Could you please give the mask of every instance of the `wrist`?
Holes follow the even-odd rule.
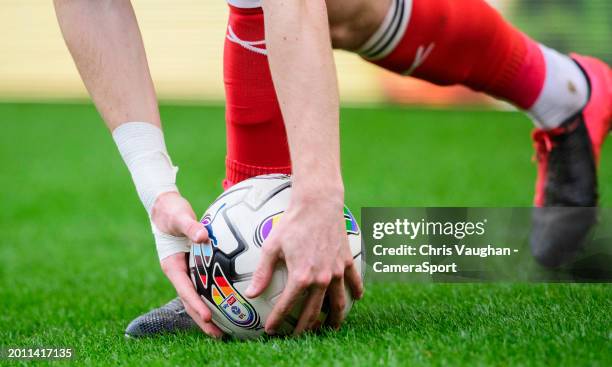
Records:
[[[181,208],[180,204],[185,201],[178,192],[165,192],[158,196],[153,206],[151,214],[151,226],[159,259],[161,261],[170,256],[180,253],[190,252],[190,240],[185,236],[181,232],[174,220],[180,213]]]
[[[333,178],[328,177],[320,179],[315,176],[311,176],[304,180],[294,179],[292,187],[291,202],[293,205],[298,204],[306,204],[311,205],[319,203],[325,203],[330,205],[334,205],[342,207],[344,204],[344,186],[341,178],[338,174],[338,178]]]
[[[174,236],[178,231],[170,226],[172,222],[169,218],[173,213],[167,209],[172,207],[171,203],[181,199],[176,186],[176,173],[178,168],[174,167],[168,154],[161,129],[153,124],[142,122],[127,122],[114,129],[112,134],[121,155],[130,173],[139,196],[149,216],[157,250],[160,261],[176,253],[189,252],[190,240],[183,236]]]

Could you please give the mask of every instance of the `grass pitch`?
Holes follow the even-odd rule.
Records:
[[[172,289],[159,269],[147,220],[127,172],[112,141],[92,105],[66,105],[0,104],[0,205],[0,345],[25,347],[44,346],[73,346],[78,365],[299,365],[304,366],[347,365],[546,365],[555,366],[612,365],[612,288],[608,285],[479,285],[369,284],[365,299],[356,305],[342,330],[292,339],[214,342],[197,333],[146,340],[124,340],[123,329],[133,317],[174,297]],[[531,161],[530,122],[519,113],[459,111],[429,111],[393,108],[375,109],[346,109],[342,111],[343,164],[348,204],[356,212],[362,206],[530,206],[535,169]],[[175,163],[181,167],[178,185],[200,214],[220,191],[225,150],[223,108],[166,106],[162,108],[168,147]],[[612,205],[612,144],[604,149],[600,180],[603,206]]]

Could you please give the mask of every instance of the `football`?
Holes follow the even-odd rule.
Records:
[[[279,221],[288,205],[291,192],[291,177],[286,175],[266,175],[252,178],[237,184],[219,196],[207,210],[201,221],[207,229],[210,237],[209,243],[192,245],[189,261],[190,273],[197,291],[211,311],[213,322],[226,333],[241,339],[249,339],[261,336],[264,332],[265,322],[274,305],[284,288],[287,278],[287,270],[283,263],[278,264],[270,284],[264,293],[255,299],[248,299],[242,294],[249,285],[260,258],[262,246]],[[345,206],[344,215],[349,242],[357,270],[362,273],[364,267],[362,263],[362,245],[360,229],[352,213]],[[302,300],[298,300],[290,315],[279,329],[278,334],[283,335],[290,334],[296,326]],[[353,301],[350,290],[346,288],[347,303],[345,314],[350,311]],[[321,319],[326,318],[326,302],[324,302]]]

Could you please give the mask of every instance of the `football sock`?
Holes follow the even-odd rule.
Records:
[[[405,75],[410,75],[440,85],[460,84],[510,102],[529,113],[538,127],[548,129],[557,127],[582,109],[587,101],[589,92],[586,77],[578,66],[568,57],[535,42],[504,20],[499,13],[482,0],[393,0],[387,16],[378,30],[358,51],[365,59],[392,71]]]
[[[224,78],[226,97],[226,118],[227,140],[226,178],[223,184],[225,188],[253,176],[272,173],[291,173],[290,157],[285,128],[269,69],[265,42],[263,13],[261,8],[249,9],[242,9],[230,6],[230,15],[224,50]]]

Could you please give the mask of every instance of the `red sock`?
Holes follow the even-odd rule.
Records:
[[[406,74],[441,85],[462,84],[471,88],[511,102],[520,108],[528,109],[535,103],[543,88],[546,75],[545,61],[537,43],[527,37],[503,19],[500,14],[482,0],[393,0],[393,5],[381,28],[359,51],[365,58],[385,68],[399,73]]]
[[[224,76],[226,95],[226,118],[227,140],[226,175],[224,189],[247,178],[263,174],[276,173],[290,174],[291,170],[290,156],[284,124],[276,96],[266,56],[263,13],[261,8],[251,9],[242,9],[230,6],[229,23],[224,52]]]

